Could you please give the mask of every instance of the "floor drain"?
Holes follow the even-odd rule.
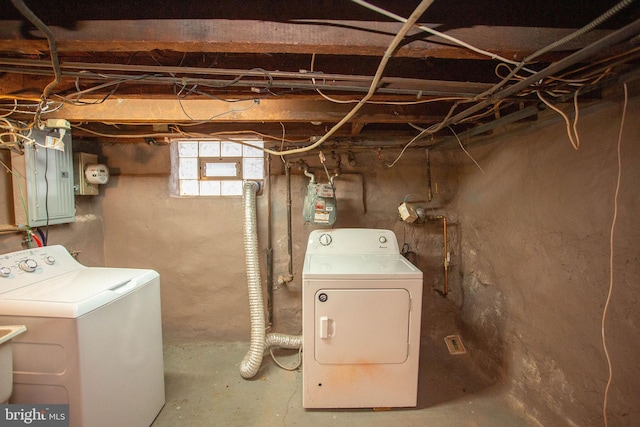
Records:
[[[462,342],[461,338],[457,335],[450,335],[444,338],[449,353],[453,355],[458,354],[465,354],[466,351]]]

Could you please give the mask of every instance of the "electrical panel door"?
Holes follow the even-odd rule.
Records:
[[[16,225],[27,225],[34,227],[73,222],[75,218],[75,207],[73,169],[73,162],[70,131],[66,132],[61,141],[52,144],[48,141],[59,137],[59,130],[55,129],[38,130],[34,129],[29,136],[38,144],[29,143],[24,145],[24,155],[12,152],[11,159],[13,174],[14,209]]]

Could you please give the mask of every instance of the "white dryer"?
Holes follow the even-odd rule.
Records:
[[[400,254],[395,234],[391,230],[368,229],[337,229],[333,230],[314,230],[309,237],[303,270],[303,408],[414,407],[417,401],[423,274]]]
[[[68,404],[70,425],[75,427],[150,426],[165,402],[160,301],[159,274],[153,270],[87,267],[79,264],[63,246],[50,246],[0,255],[0,324],[25,324],[28,331],[13,340],[14,384],[10,404]]]

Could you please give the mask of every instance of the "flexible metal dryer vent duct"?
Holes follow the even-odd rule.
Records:
[[[296,336],[272,333],[266,335],[265,328],[265,320],[258,251],[258,245],[256,211],[256,194],[259,188],[259,184],[251,181],[246,181],[243,187],[243,199],[244,217],[243,230],[250,310],[251,334],[250,347],[240,365],[240,373],[243,378],[248,379],[254,377],[260,368],[265,350],[274,347],[289,349],[299,349],[302,345],[302,336]]]

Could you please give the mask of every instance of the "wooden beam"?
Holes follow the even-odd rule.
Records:
[[[129,74],[132,78],[125,84],[132,85],[139,83],[147,85],[154,83],[168,86],[172,83],[167,80],[168,76],[178,74],[190,84],[199,84],[223,87],[235,77],[241,75],[247,78],[247,82],[237,82],[232,86],[243,87],[258,85],[302,90],[306,89],[310,90],[313,79],[317,88],[330,91],[367,92],[373,80],[373,76],[302,72],[273,71],[249,69],[239,69],[150,65],[135,65],[111,63],[94,63],[66,61],[60,64],[62,79],[71,82],[71,88],[76,80],[104,82],[109,78],[120,81],[122,74]],[[377,92],[388,98],[392,94],[400,94],[418,96],[448,96],[473,97],[491,88],[491,83],[464,82],[393,77],[382,77]],[[44,86],[50,81],[41,80],[43,75],[50,75],[53,79],[53,71],[50,61],[8,58],[0,58],[0,70],[9,73],[32,75]],[[149,75],[143,79],[139,78],[141,72]],[[267,75],[272,81],[266,80]]]
[[[381,56],[402,24],[394,22],[309,20],[294,22],[284,22],[249,20],[196,19],[168,20],[106,20],[76,21],[73,30],[52,26],[51,30],[56,38],[59,52],[137,52],[159,50],[187,52],[254,53],[258,54],[283,53],[338,55],[362,55]],[[551,28],[475,26],[446,30],[447,35],[469,42],[478,47],[509,58],[518,59],[568,34],[573,30]],[[414,40],[397,50],[395,56],[421,58],[488,58],[416,29],[410,36]],[[47,41],[36,34],[21,35],[22,21],[0,20],[0,51],[27,54],[39,54],[48,51]],[[576,50],[608,34],[608,30],[595,30],[563,46],[563,50]]]
[[[206,99],[151,99],[111,98],[101,103],[81,106],[66,104],[54,112],[46,114],[46,118],[62,118],[70,121],[128,123],[168,123],[191,122],[312,122],[335,123],[342,119],[353,106],[349,104],[336,104],[325,100],[297,99],[263,99],[258,101],[248,100],[232,103]],[[443,113],[443,105],[423,104],[406,106],[386,105],[365,105],[353,118],[352,123],[435,123]],[[90,103],[94,100],[86,98],[83,102]]]
[[[363,128],[366,123],[362,122],[357,122],[359,123],[352,123],[351,128],[351,135],[355,135],[353,136],[360,134]]]

